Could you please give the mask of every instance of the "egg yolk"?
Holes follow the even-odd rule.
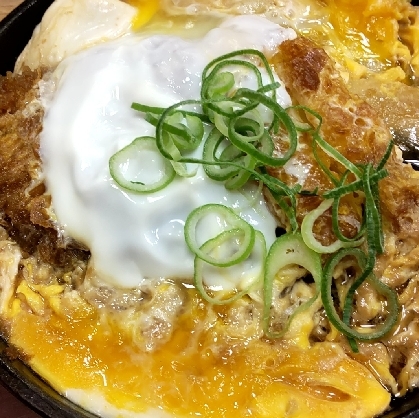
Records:
[[[398,40],[398,27],[397,20],[400,19],[400,4],[394,0],[386,0],[378,2],[375,0],[328,0],[329,19],[335,33],[346,49],[353,50],[358,59],[365,65],[369,65],[369,60],[374,60],[378,59],[385,64],[389,65],[397,59],[398,55],[403,52],[398,50],[400,46]]]
[[[157,12],[160,8],[159,0],[126,0],[129,4],[137,8],[138,10],[133,22],[133,30],[137,30],[149,22]]]

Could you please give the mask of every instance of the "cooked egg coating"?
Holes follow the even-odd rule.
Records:
[[[11,333],[11,342],[25,349],[30,365],[56,388],[81,405],[105,417],[185,417],[197,414],[210,418],[254,417],[261,418],[276,416],[301,418],[309,416],[369,418],[379,413],[386,407],[390,396],[366,368],[346,355],[338,344],[330,343],[316,344],[308,348],[285,340],[271,345],[258,338],[247,338],[243,332],[253,325],[250,317],[235,326],[235,310],[240,309],[240,302],[232,307],[213,308],[202,303],[198,294],[190,289],[187,293],[188,303],[180,317],[172,338],[157,351],[147,352],[138,348],[122,333],[120,328],[102,316],[76,295],[64,297],[58,310],[45,317],[20,309],[14,318]],[[39,302],[28,295],[27,303],[38,306]],[[234,328],[236,332],[233,344],[229,335]],[[47,307],[51,298],[43,298]],[[72,299],[71,305],[66,305],[66,299]]]
[[[40,24],[36,28],[31,39],[22,53],[16,64],[16,70],[20,72],[25,65],[33,69],[42,67],[53,68],[66,57],[97,44],[111,40],[130,32],[137,12],[136,8],[118,0],[58,0],[53,2],[50,8],[46,11]]]
[[[145,33],[149,32],[170,33],[182,32],[184,36],[200,36],[216,24],[218,20],[230,15],[247,14],[262,15],[275,22],[293,28],[298,33],[317,41],[342,67],[342,71],[348,71],[355,77],[363,77],[397,67],[402,69],[401,80],[417,76],[419,66],[418,61],[417,10],[411,6],[408,0],[359,1],[355,3],[344,0],[290,0],[278,2],[251,0],[210,1],[206,0],[128,0],[124,2],[117,0],[106,1],[100,0],[56,0],[45,16],[42,23],[36,30],[32,39],[17,62],[16,69],[20,72],[25,64],[33,68],[43,65],[54,66],[66,56],[99,43],[120,37],[132,32]]]

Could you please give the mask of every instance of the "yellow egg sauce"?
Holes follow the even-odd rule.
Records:
[[[380,72],[395,66],[402,61],[409,62],[411,55],[408,47],[401,42],[399,34],[399,21],[408,17],[408,9],[406,1],[391,0],[299,0],[297,10],[303,10],[303,15],[293,16],[299,19],[292,19],[290,23],[300,34],[310,37],[326,48],[331,55],[351,71],[360,75],[365,75],[365,70],[360,70],[359,65],[375,72]],[[171,15],[162,9],[159,1],[153,0],[124,0],[138,8],[138,12],[133,22],[133,30],[152,33],[160,31],[164,33],[181,34],[185,36],[201,36],[217,24],[223,13],[208,15]],[[223,7],[217,3],[216,7],[219,13]]]
[[[388,66],[392,65],[398,57],[399,41],[398,28],[397,21],[401,18],[400,7],[400,1],[394,0],[385,0],[379,2],[375,0],[328,0],[329,18],[335,34],[345,47],[353,51],[361,63],[367,66],[371,66],[371,62],[378,59],[384,64]]]
[[[209,418],[264,417],[297,417],[318,416],[335,418],[339,416],[370,417],[384,411],[391,397],[366,368],[344,354],[339,346],[328,342],[315,344],[309,348],[288,340],[268,341],[259,336],[231,337],[225,331],[225,307],[214,308],[202,301],[194,289],[188,290],[188,301],[183,314],[177,319],[172,337],[154,352],[146,352],[135,346],[132,340],[111,320],[78,297],[74,298],[71,307],[61,300],[59,290],[27,285],[23,281],[17,289],[17,296],[11,304],[7,315],[10,319],[10,341],[28,359],[29,365],[62,394],[69,389],[80,389],[86,392],[99,393],[125,417],[131,411],[139,412],[159,407],[176,417],[200,416]]]
[[[137,30],[144,25],[149,22],[160,8],[159,1],[153,0],[126,0],[127,3],[137,8],[138,10],[133,22],[133,26],[134,30]]]

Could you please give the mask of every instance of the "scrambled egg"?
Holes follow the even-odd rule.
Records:
[[[226,331],[229,312],[205,306],[194,291],[189,291],[190,300],[183,314],[178,318],[179,324],[171,339],[157,351],[147,352],[132,346],[132,336],[127,336],[123,328],[100,314],[74,292],[67,292],[62,285],[36,286],[22,280],[16,291],[16,297],[6,312],[7,317],[12,317],[9,341],[18,347],[22,347],[31,367],[61,392],[85,402],[85,406],[106,416],[108,409],[117,408],[121,416],[148,411],[151,406],[159,406],[174,416],[187,416],[198,413],[206,417],[235,416],[271,417],[274,410],[275,416],[290,417],[323,416],[333,418],[340,416],[370,417],[380,412],[389,400],[389,395],[364,366],[349,358],[337,343],[320,343],[308,348],[286,341],[278,346],[267,344],[257,339],[249,340],[237,337],[232,342]],[[94,403],[95,391],[102,396],[100,403]]]

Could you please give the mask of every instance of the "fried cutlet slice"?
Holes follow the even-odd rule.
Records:
[[[285,84],[291,95],[299,104],[315,110],[322,117],[321,134],[331,145],[352,162],[356,164],[372,163],[375,167],[383,156],[391,138],[390,132],[384,121],[368,103],[349,91],[333,62],[323,49],[318,47],[311,41],[305,38],[300,37],[294,40],[286,41],[280,45],[278,53],[272,58],[275,69]],[[399,153],[393,152],[386,166],[389,174],[380,184],[380,195],[385,227],[395,233],[400,238],[419,239],[419,173],[415,172],[410,166],[403,163]],[[327,179],[316,163],[311,162],[311,172],[302,186],[309,190],[318,189],[323,190],[328,188]],[[342,175],[344,168],[324,155],[324,162],[332,172]],[[300,199],[300,212],[303,214],[312,209],[308,199]],[[346,210],[352,213],[353,221],[358,218],[355,202],[346,204]],[[308,112],[306,116],[315,127],[319,121]]]
[[[417,314],[418,300],[419,268],[419,173],[403,162],[399,151],[394,149],[386,165],[388,176],[379,182],[380,203],[385,241],[384,253],[377,257],[374,270],[377,277],[397,292],[401,308],[397,328],[374,343],[359,343],[360,354],[355,358],[379,374],[381,383],[395,393],[404,393],[419,383],[419,375],[413,366],[417,360],[418,319]],[[273,58],[274,67],[297,104],[305,106],[317,112],[322,118],[320,134],[342,154],[355,164],[372,163],[375,167],[384,154],[392,135],[381,116],[364,100],[350,91],[329,56],[312,42],[302,37],[280,44],[278,52]],[[373,321],[384,302],[367,283],[358,289],[354,298],[357,318],[363,323]],[[318,187],[321,192],[331,187],[323,171],[316,162],[308,145],[297,153],[296,158],[309,172],[302,185],[305,189],[312,190]],[[351,197],[339,207],[348,224],[355,224],[359,218],[363,203]],[[325,213],[314,232],[321,241],[326,236],[326,243],[334,242],[329,213]],[[319,204],[318,198],[300,196],[298,200],[299,219]],[[344,168],[323,154],[323,161],[331,171],[341,176]],[[269,171],[278,176],[284,176],[287,167]],[[318,119],[306,111],[306,117],[314,125],[318,125]],[[350,227],[343,227],[343,233],[350,233]]]
[[[42,176],[42,164],[40,156],[40,145],[39,138],[42,127],[44,110],[39,98],[39,83],[44,73],[40,70],[32,71],[26,70],[21,74],[15,74],[9,73],[0,80],[0,222],[13,240],[17,242],[23,252],[29,254],[37,254],[42,261],[58,267],[70,266],[77,260],[85,260],[89,253],[67,245],[55,225],[51,208],[51,198],[46,192]]]

